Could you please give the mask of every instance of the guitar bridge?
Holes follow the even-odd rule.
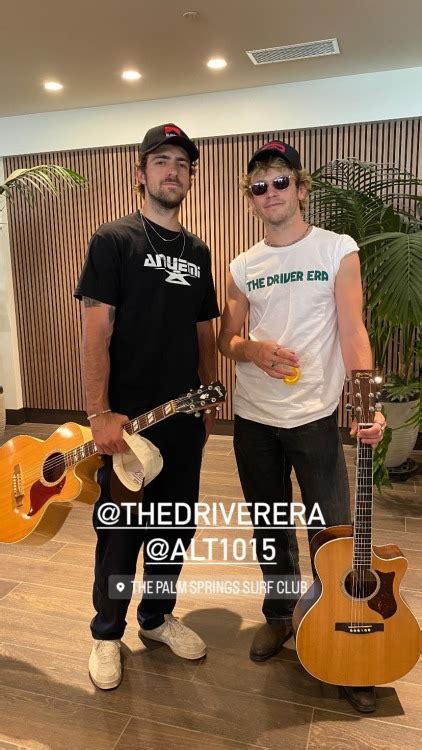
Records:
[[[24,497],[23,480],[21,468],[19,464],[14,466],[12,480],[12,488],[15,501],[17,508],[21,508],[23,504]]]
[[[370,634],[376,632],[380,632],[384,631],[384,624],[380,623],[335,623],[335,630],[345,632],[351,634]]]

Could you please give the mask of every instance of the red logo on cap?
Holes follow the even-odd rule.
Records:
[[[272,150],[276,149],[284,153],[286,152],[286,148],[285,144],[278,142],[270,142],[263,147],[262,150],[270,149]]]
[[[164,130],[165,134],[167,137],[172,136],[181,136],[182,134],[180,128],[170,125],[168,126],[164,126]]]

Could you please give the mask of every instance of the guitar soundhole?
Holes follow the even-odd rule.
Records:
[[[349,572],[344,581],[344,587],[349,596],[356,599],[366,599],[374,595],[378,588],[379,584],[377,576],[369,569],[354,569]]]
[[[65,462],[63,454],[59,453],[52,453],[46,460],[43,466],[43,476],[45,481],[49,483],[55,483],[61,478],[65,471]]]

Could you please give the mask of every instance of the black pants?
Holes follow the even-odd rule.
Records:
[[[335,413],[329,416],[302,426],[288,429],[265,425],[236,416],[234,431],[234,448],[245,501],[253,505],[258,502],[271,504],[292,501],[291,471],[294,466],[308,520],[314,503],[319,503],[326,527],[350,523],[350,505],[347,472]],[[286,576],[300,576],[299,555],[295,529],[270,528],[254,528],[258,560],[265,580],[275,582]],[[266,594],[262,611],[269,622],[291,617],[298,596],[278,598],[274,596],[275,583],[271,593]],[[275,539],[275,565],[266,564],[263,554],[265,550],[264,539]],[[319,529],[308,528],[309,542]],[[322,526],[318,520],[314,525]]]
[[[105,457],[105,465],[100,470],[98,479],[101,489],[101,495],[94,508],[93,522],[97,535],[93,597],[94,607],[97,613],[91,623],[91,631],[94,639],[105,640],[121,639],[126,625],[125,619],[130,600],[108,598],[108,579],[110,575],[129,575],[134,576],[139,553],[143,543],[156,538],[164,539],[169,545],[168,555],[160,561],[165,562],[170,558],[175,545],[180,540],[187,550],[195,533],[195,528],[164,526],[159,530],[149,529],[150,523],[135,527],[135,522],[130,529],[96,528],[104,524],[98,519],[98,509],[102,503],[111,501],[109,484],[112,462],[110,457]],[[193,509],[198,500],[200,471],[205,432],[202,418],[196,418],[190,415],[178,415],[149,428],[143,434],[160,449],[164,463],[162,471],[145,489],[142,507],[145,511],[164,502],[169,503],[184,502]],[[176,595],[170,592],[165,598],[149,597],[144,596],[138,607],[137,614],[139,623],[146,629],[156,628],[164,622],[164,615],[172,612],[176,602]],[[175,582],[180,574],[183,562],[174,562],[169,565],[162,565],[148,558],[144,547],[144,582],[159,577]]]

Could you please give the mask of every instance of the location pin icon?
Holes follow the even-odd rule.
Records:
[[[125,584],[123,582],[119,582],[116,584],[116,588],[119,593],[123,592],[125,588]]]

